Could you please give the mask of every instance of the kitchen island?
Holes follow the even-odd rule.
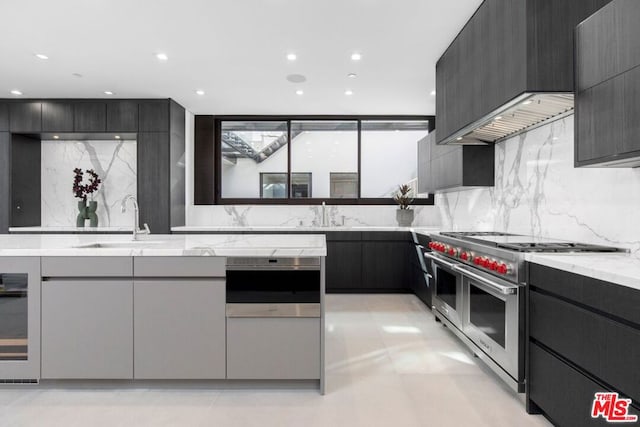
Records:
[[[24,328],[14,328],[12,336],[0,337],[0,344],[15,350],[16,359],[0,361],[0,380],[25,382],[115,380],[128,381],[208,380],[225,385],[270,385],[317,386],[324,392],[324,263],[326,244],[324,235],[245,235],[161,235],[145,236],[136,241],[121,235],[28,235],[0,237],[0,274],[6,287],[21,288],[14,301],[24,301],[24,311],[0,312],[0,316],[14,316],[10,321],[25,323]],[[285,302],[272,298],[276,293],[263,292],[274,284],[273,271],[284,271],[293,287],[298,280],[304,286],[308,301],[297,305],[295,288],[288,289]],[[237,273],[238,265],[267,266],[244,276]],[[230,304],[230,277],[235,281],[232,290],[242,304]],[[254,285],[250,293],[237,292]],[[254,295],[268,295],[262,302]],[[247,277],[256,279],[251,286]]]

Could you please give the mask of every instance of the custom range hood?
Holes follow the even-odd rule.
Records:
[[[611,0],[484,0],[436,63],[436,110],[437,144],[492,144],[571,114],[574,110],[574,32],[577,25]]]
[[[463,128],[446,139],[440,144],[459,144],[470,145],[495,143],[531,130],[574,113],[574,93],[524,93],[478,120]]]

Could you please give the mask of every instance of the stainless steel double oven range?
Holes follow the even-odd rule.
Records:
[[[515,391],[524,393],[525,295],[526,278],[524,252],[607,252],[621,249],[496,232],[442,232],[433,236],[425,256],[432,264],[435,284],[432,298],[434,315],[452,330],[482,360]]]

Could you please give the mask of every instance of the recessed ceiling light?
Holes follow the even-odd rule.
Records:
[[[348,89],[344,92],[345,94],[345,95],[349,96],[353,95],[353,91]]]
[[[115,94],[111,91],[104,91],[104,94],[108,95],[112,95]]]
[[[167,61],[168,59],[168,58],[167,54],[163,53],[157,53],[156,56],[157,59],[163,61]]]
[[[297,91],[296,89],[296,94],[299,95],[303,95],[304,93],[304,91],[300,89],[298,89]]]
[[[500,116],[496,116],[498,117],[495,117],[496,122],[498,120],[500,120],[504,117]]]
[[[293,53],[289,53],[289,55],[288,53],[286,57],[287,59],[287,60],[291,61],[295,61],[297,59],[297,55]]]
[[[525,101],[521,104],[524,105],[529,105],[533,102],[530,100],[526,100],[528,101]]]
[[[83,76],[82,74],[78,73],[72,73],[72,76],[79,78],[82,78]]]
[[[120,139],[122,138],[118,135],[115,135],[115,139]]]
[[[196,90],[196,92],[195,93],[200,96],[201,96],[205,95],[205,91],[203,90]]]
[[[16,96],[19,96],[23,94],[20,90],[14,89],[15,90],[11,90],[10,93]]]
[[[460,141],[464,138],[461,137],[456,138],[457,141]]]
[[[351,59],[354,61],[358,61],[361,60],[362,57],[360,53],[354,53],[351,55]]]
[[[358,75],[354,73],[350,73],[346,76],[349,78],[356,78],[357,76]]]
[[[35,54],[35,55],[38,59],[45,60],[49,59],[49,57],[47,55],[39,53]]]
[[[59,136],[58,135],[54,135],[53,138],[57,140],[58,138],[59,140]]]
[[[306,81],[307,80],[305,76],[300,74],[291,74],[287,76],[286,77],[287,81],[291,82],[292,83],[302,83]]]
[[[430,93],[431,96],[435,96],[436,94],[436,90],[432,90]]]

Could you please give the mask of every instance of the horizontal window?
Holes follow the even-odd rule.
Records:
[[[356,117],[339,117],[335,119],[310,119],[258,117],[254,120],[217,119],[217,169],[217,203],[304,203],[315,204],[323,201],[347,204],[391,204],[399,186],[406,184],[414,189],[412,196],[417,204],[432,204],[432,196],[417,194],[417,143],[428,134],[431,125],[429,118],[411,119],[386,118],[382,119],[363,119]]]

